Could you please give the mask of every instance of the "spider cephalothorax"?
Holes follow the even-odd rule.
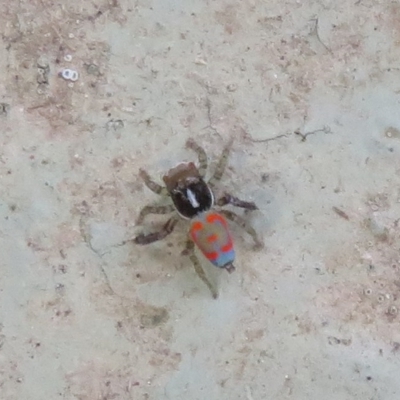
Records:
[[[213,211],[214,201],[213,187],[221,178],[225,169],[232,142],[228,143],[223,152],[213,175],[207,183],[204,178],[207,168],[207,157],[205,151],[190,138],[187,143],[187,147],[191,148],[198,154],[199,162],[198,169],[193,162],[182,163],[169,170],[163,179],[166,186],[162,187],[153,181],[145,171],[141,169],[140,174],[148,188],[158,194],[170,197],[173,204],[165,206],[147,206],[142,209],[137,222],[141,223],[147,214],[165,214],[175,211],[183,218],[190,220],[189,238],[184,253],[188,255],[193,263],[197,274],[209,288],[214,298],[218,295],[217,290],[210,283],[194,252],[195,243],[205,257],[215,266],[233,272],[235,268],[233,264],[235,257],[235,253],[231,236],[226,219],[227,218],[237,223],[247,231],[253,238],[257,247],[261,247],[262,243],[258,238],[255,230],[247,225],[244,220],[232,211],[225,210]],[[133,241],[138,244],[145,245],[164,238],[171,233],[179,220],[177,216],[172,216],[164,225],[162,229],[154,233],[138,235]],[[257,210],[256,205],[252,202],[243,201],[229,194],[225,193],[216,203],[217,207],[229,204],[249,210]]]
[[[205,211],[210,210],[214,204],[214,197],[210,187],[209,187],[200,174],[194,163],[190,162],[191,163],[182,163],[172,169],[163,177],[166,187],[178,213],[184,218],[190,219]]]

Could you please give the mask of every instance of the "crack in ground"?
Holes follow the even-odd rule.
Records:
[[[300,136],[302,142],[306,141],[306,138],[311,135],[313,135],[319,133],[331,134],[333,133],[330,127],[328,126],[323,126],[322,128],[311,131],[304,133],[303,133],[298,129],[293,132],[296,135]],[[257,143],[267,143],[273,141],[278,140],[282,138],[286,138],[290,137],[293,133],[280,134],[276,136],[270,138],[262,139],[254,139],[245,131],[245,135],[243,136],[252,142]]]
[[[305,142],[307,137],[308,136],[313,135],[319,133],[332,134],[332,131],[330,127],[328,126],[323,126],[325,127],[316,130],[304,133],[301,133],[300,130],[293,131],[295,132],[293,133],[301,137],[303,139],[300,141]]]
[[[92,252],[101,260],[101,264],[98,265],[101,272],[104,278],[106,285],[111,293],[112,294],[117,295],[117,294],[112,287],[110,281],[106,272],[103,265],[104,265],[103,257],[105,253],[101,253],[92,246],[91,241],[91,237],[89,233],[87,231],[87,226],[84,221],[81,217],[79,224],[79,228],[82,239]]]
[[[209,98],[207,96],[206,101],[207,117],[209,123],[210,124],[201,129],[203,130],[209,128],[213,131],[219,136],[221,137],[220,133],[218,131],[213,125],[211,113],[211,102]]]
[[[332,51],[321,39],[319,33],[319,20],[318,18],[315,18],[310,20],[315,22],[315,23],[314,27],[311,33],[311,35],[315,35],[316,38],[326,50],[330,53],[332,53]]]

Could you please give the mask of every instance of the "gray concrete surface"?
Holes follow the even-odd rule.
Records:
[[[400,115],[400,3],[388,0],[254,1],[231,2],[221,1],[101,0],[97,2],[39,0],[0,3],[1,201],[0,318],[0,400],[76,399],[81,400],[177,400],[336,399],[397,400],[400,395],[399,369],[400,331],[399,327]],[[150,217],[144,227],[133,224],[141,207],[158,199],[140,181],[137,170],[142,167],[157,177],[181,160],[196,160],[183,146],[188,136],[198,140],[214,161],[231,135],[236,139],[228,170],[220,187],[258,204],[261,210],[248,219],[264,239],[265,249],[253,252],[251,240],[238,228],[232,225],[238,256],[236,273],[228,275],[203,264],[219,288],[220,298],[214,301],[182,253],[187,227],[184,223],[169,239],[146,248],[119,244],[138,233],[161,225],[165,217]],[[58,75],[65,67],[79,72],[78,80],[71,83]]]

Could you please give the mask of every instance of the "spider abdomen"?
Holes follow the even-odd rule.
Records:
[[[235,253],[232,238],[230,234],[226,220],[223,216],[213,211],[209,211],[200,214],[191,221],[190,232],[191,238],[207,259],[215,266],[221,268],[225,268],[230,272],[232,272],[234,268],[232,264],[235,258]]]

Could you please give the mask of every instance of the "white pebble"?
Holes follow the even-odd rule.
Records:
[[[61,71],[61,77],[66,80],[68,80],[74,82],[78,80],[79,76],[78,72],[74,70],[66,68]]]

